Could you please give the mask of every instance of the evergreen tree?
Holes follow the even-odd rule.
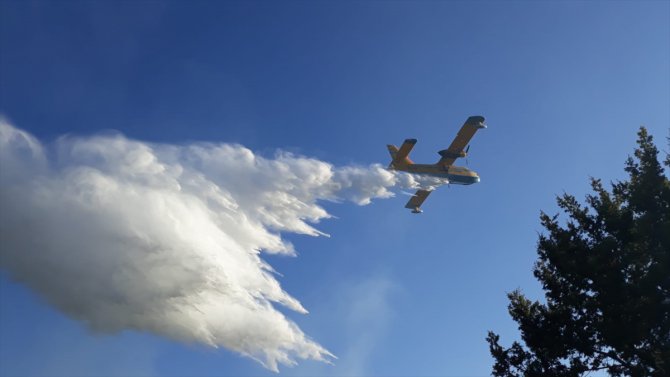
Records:
[[[594,193],[586,196],[586,205],[582,205],[571,195],[565,194],[557,198],[558,205],[570,217],[562,226],[557,217],[541,213],[541,222],[547,233],[539,236],[538,251],[539,258],[534,267],[534,275],[542,284],[546,299],[545,304],[529,300],[518,290],[509,294],[509,313],[518,324],[524,346],[515,341],[508,349],[499,345],[499,336],[490,331],[487,339],[491,353],[495,360],[492,375],[497,376],[581,376],[591,371],[605,371],[612,376],[670,376],[670,183],[658,158],[658,150],[643,126],[638,133],[638,146],[633,157],[628,158],[625,169],[629,176],[628,181],[612,183],[611,191],[606,190],[599,179],[590,180]],[[670,168],[670,156],[665,156],[664,165]]]

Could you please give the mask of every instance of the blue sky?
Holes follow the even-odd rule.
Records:
[[[501,334],[504,345],[517,338],[517,330],[506,311],[506,292],[519,288],[535,299],[542,293],[532,274],[540,210],[555,213],[554,195],[569,192],[583,199],[591,175],[607,181],[624,177],[622,164],[634,148],[636,128],[645,124],[663,150],[670,123],[670,6],[668,2],[410,2],[388,1],[352,2],[84,2],[0,1],[0,112],[14,124],[48,143],[63,134],[90,135],[112,129],[138,140],[179,144],[195,141],[237,142],[266,157],[281,149],[340,165],[389,163],[385,144],[417,137],[413,160],[433,162],[469,115],[485,115],[489,128],[475,135],[468,164],[483,178],[476,186],[442,188],[429,198],[420,217],[403,209],[407,197],[402,194],[361,207],[348,203],[323,203],[334,218],[316,225],[332,238],[285,235],[296,247],[299,257],[264,256],[279,273],[282,288],[301,301],[311,314],[285,313],[312,338],[339,357],[333,366],[307,360],[292,368],[281,367],[281,375],[489,375],[492,362],[484,339],[489,329]],[[155,335],[131,331],[111,335],[91,334],[82,324],[63,315],[2,271],[0,275],[0,375],[203,375],[274,375],[256,363],[226,350],[166,340]]]

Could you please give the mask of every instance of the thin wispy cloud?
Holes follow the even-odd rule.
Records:
[[[226,348],[252,358],[276,372],[279,364],[294,365],[299,358],[330,362],[335,356],[302,332],[297,325],[274,307],[279,304],[299,313],[308,313],[298,300],[282,289],[271,266],[262,259],[263,253],[295,255],[294,246],[282,238],[282,231],[315,236],[323,234],[313,224],[330,217],[319,201],[351,201],[363,205],[376,198],[389,198],[394,186],[411,187],[417,184],[409,176],[393,174],[379,165],[336,167],[320,160],[279,152],[272,158],[261,157],[241,145],[204,143],[176,145],[139,142],[115,133],[84,138],[67,136],[47,145],[5,121],[0,122],[0,266],[16,280],[31,288],[64,314],[81,321],[93,331],[113,333],[129,329],[149,332],[181,341]]]
[[[351,286],[345,292],[345,296],[349,304],[345,315],[347,330],[351,335],[351,340],[342,356],[342,362],[337,373],[344,376],[361,376],[369,374],[370,360],[386,334],[393,314],[391,303],[392,296],[398,293],[399,288],[390,278],[383,276],[375,276]]]
[[[329,296],[320,301],[314,309],[318,316],[315,321],[332,326],[337,327],[339,336],[334,345],[338,359],[335,366],[324,365],[317,363],[306,363],[291,371],[291,375],[298,376],[345,376],[354,377],[370,375],[378,358],[382,356],[379,352],[391,330],[395,319],[394,303],[404,292],[401,286],[397,284],[397,279],[387,273],[376,271],[362,278],[354,278],[341,281],[333,287]]]

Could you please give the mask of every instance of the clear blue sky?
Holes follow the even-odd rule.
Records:
[[[403,208],[407,197],[401,195],[366,206],[326,203],[326,208],[337,217],[317,225],[332,238],[287,235],[299,252],[298,258],[265,257],[281,275],[281,285],[310,311],[309,315],[286,313],[310,336],[338,356],[335,367],[307,361],[294,368],[281,368],[281,375],[489,375],[492,362],[484,339],[488,330],[499,332],[505,345],[518,337],[516,327],[506,312],[506,293],[517,288],[538,299],[542,290],[532,276],[540,210],[555,213],[554,196],[565,191],[583,198],[591,175],[608,181],[623,177],[623,162],[634,149],[636,128],[645,124],[665,151],[670,121],[670,5],[667,1],[507,2],[371,1],[367,2],[69,1],[0,1],[0,112],[14,124],[47,142],[65,133],[87,135],[113,128],[134,139],[177,144],[195,140],[236,142],[267,156],[280,148],[338,164],[389,163],[385,144],[417,137],[413,160],[434,162],[469,115],[484,115],[489,127],[474,138],[468,165],[482,176],[481,184],[440,189],[426,202],[424,215],[414,217]],[[274,374],[228,351],[183,344],[136,332],[102,336],[88,333],[83,325],[62,315],[0,272],[0,375],[50,375],[261,376]]]

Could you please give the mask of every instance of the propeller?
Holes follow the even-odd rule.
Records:
[[[469,161],[467,155],[468,157],[469,148],[470,150],[470,145],[468,145],[465,150],[466,158],[465,157],[466,165],[467,166],[469,167]]]

